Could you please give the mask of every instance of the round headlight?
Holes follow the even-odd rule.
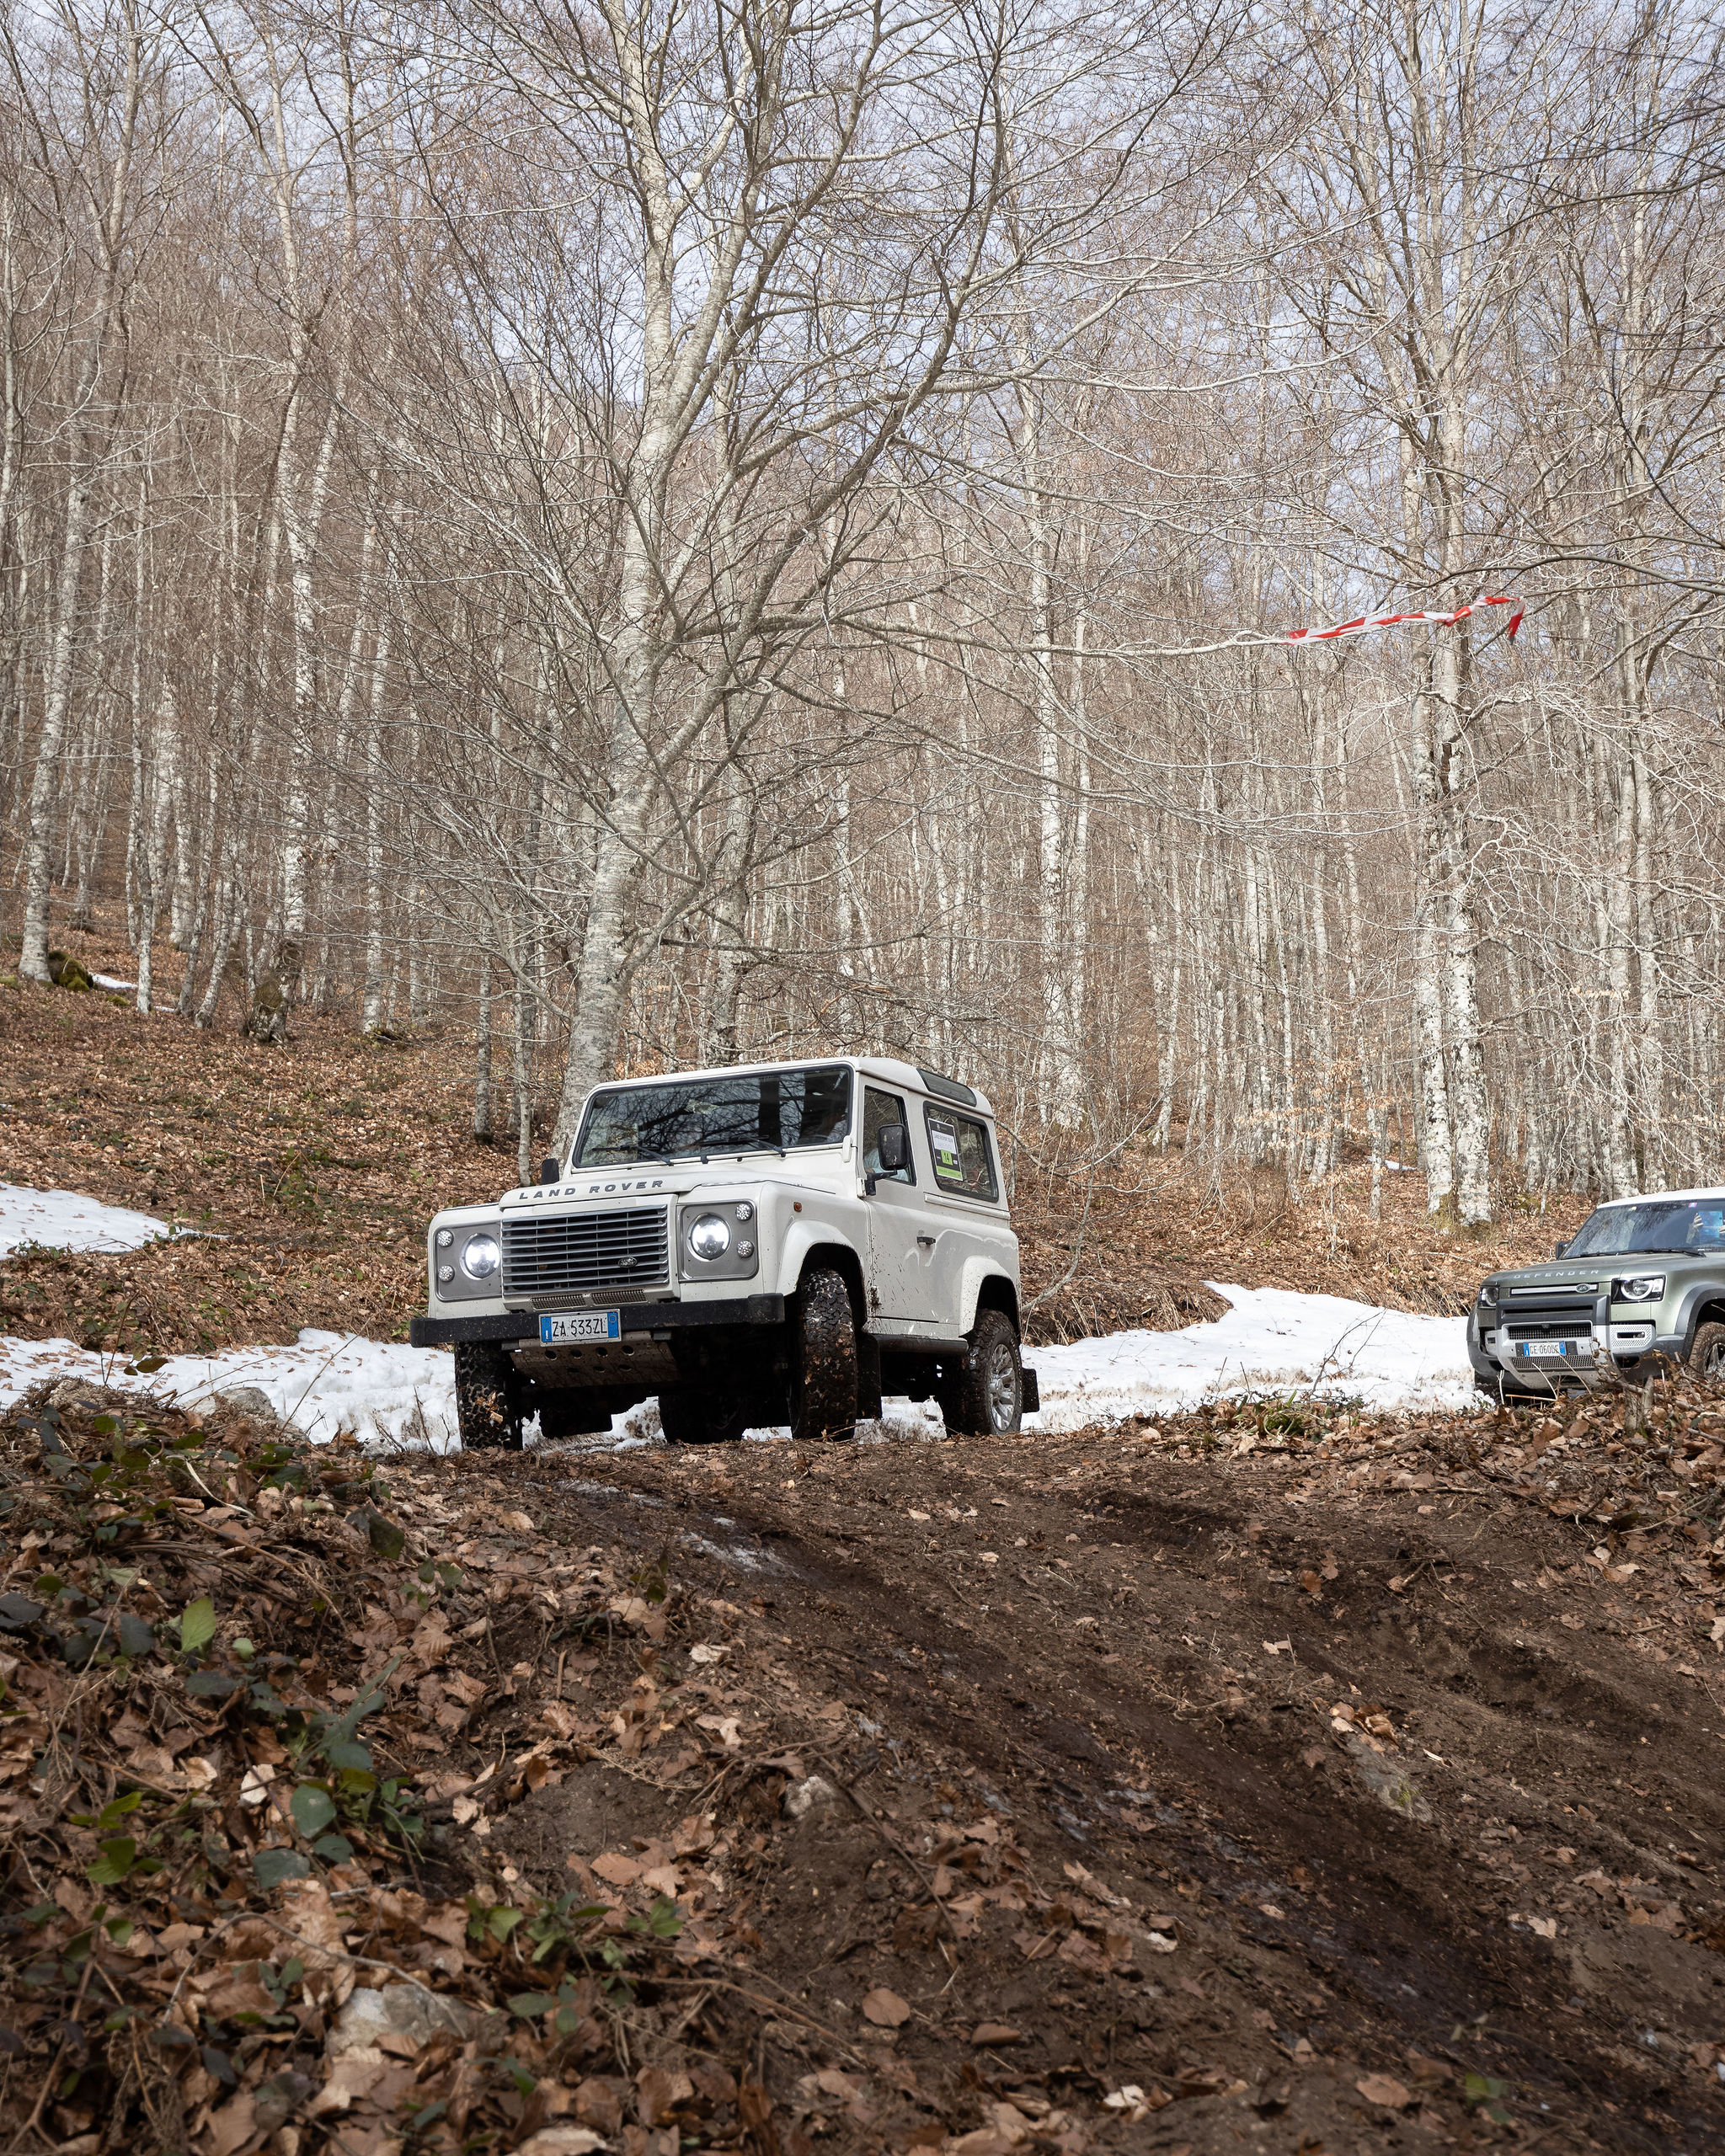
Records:
[[[1494,1306],[1498,1299],[1498,1286],[1495,1281],[1488,1280],[1481,1284],[1478,1294],[1479,1304],[1485,1306]]]
[[[1619,1299],[1627,1302],[1649,1302],[1661,1299],[1664,1294],[1665,1279],[1664,1275],[1625,1277],[1619,1283]]]
[[[485,1279],[495,1273],[500,1262],[500,1249],[497,1238],[489,1234],[480,1234],[469,1238],[462,1253],[462,1266],[469,1276],[476,1279]]]
[[[698,1217],[690,1229],[688,1237],[690,1248],[695,1256],[704,1260],[716,1260],[725,1253],[730,1245],[730,1232],[725,1222],[716,1214],[708,1213]]]

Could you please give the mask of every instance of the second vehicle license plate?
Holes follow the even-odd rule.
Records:
[[[557,1345],[618,1340],[620,1337],[620,1317],[617,1309],[540,1315],[539,1335],[541,1344]]]
[[[1562,1358],[1566,1352],[1566,1343],[1561,1341],[1532,1341],[1521,1343],[1520,1352],[1525,1358]]]

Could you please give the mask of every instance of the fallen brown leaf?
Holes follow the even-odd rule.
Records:
[[[911,2018],[911,2009],[907,2002],[889,1989],[877,1987],[867,1993],[862,2002],[862,2012],[866,2019],[876,2026],[897,2028]]]

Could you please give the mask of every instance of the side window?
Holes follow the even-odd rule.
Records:
[[[878,1134],[883,1124],[902,1123],[910,1128],[904,1101],[871,1086],[866,1088],[864,1102],[862,1164],[866,1171],[881,1181],[891,1181],[907,1185],[915,1183],[914,1170],[909,1166],[899,1171],[884,1171],[879,1167]]]
[[[937,1186],[942,1189],[991,1203],[998,1201],[999,1188],[987,1128],[980,1121],[928,1105],[924,1112]]]

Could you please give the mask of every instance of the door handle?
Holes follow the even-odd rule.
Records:
[[[916,1239],[918,1245],[932,1249],[935,1246],[937,1238],[932,1235],[918,1233]]]

